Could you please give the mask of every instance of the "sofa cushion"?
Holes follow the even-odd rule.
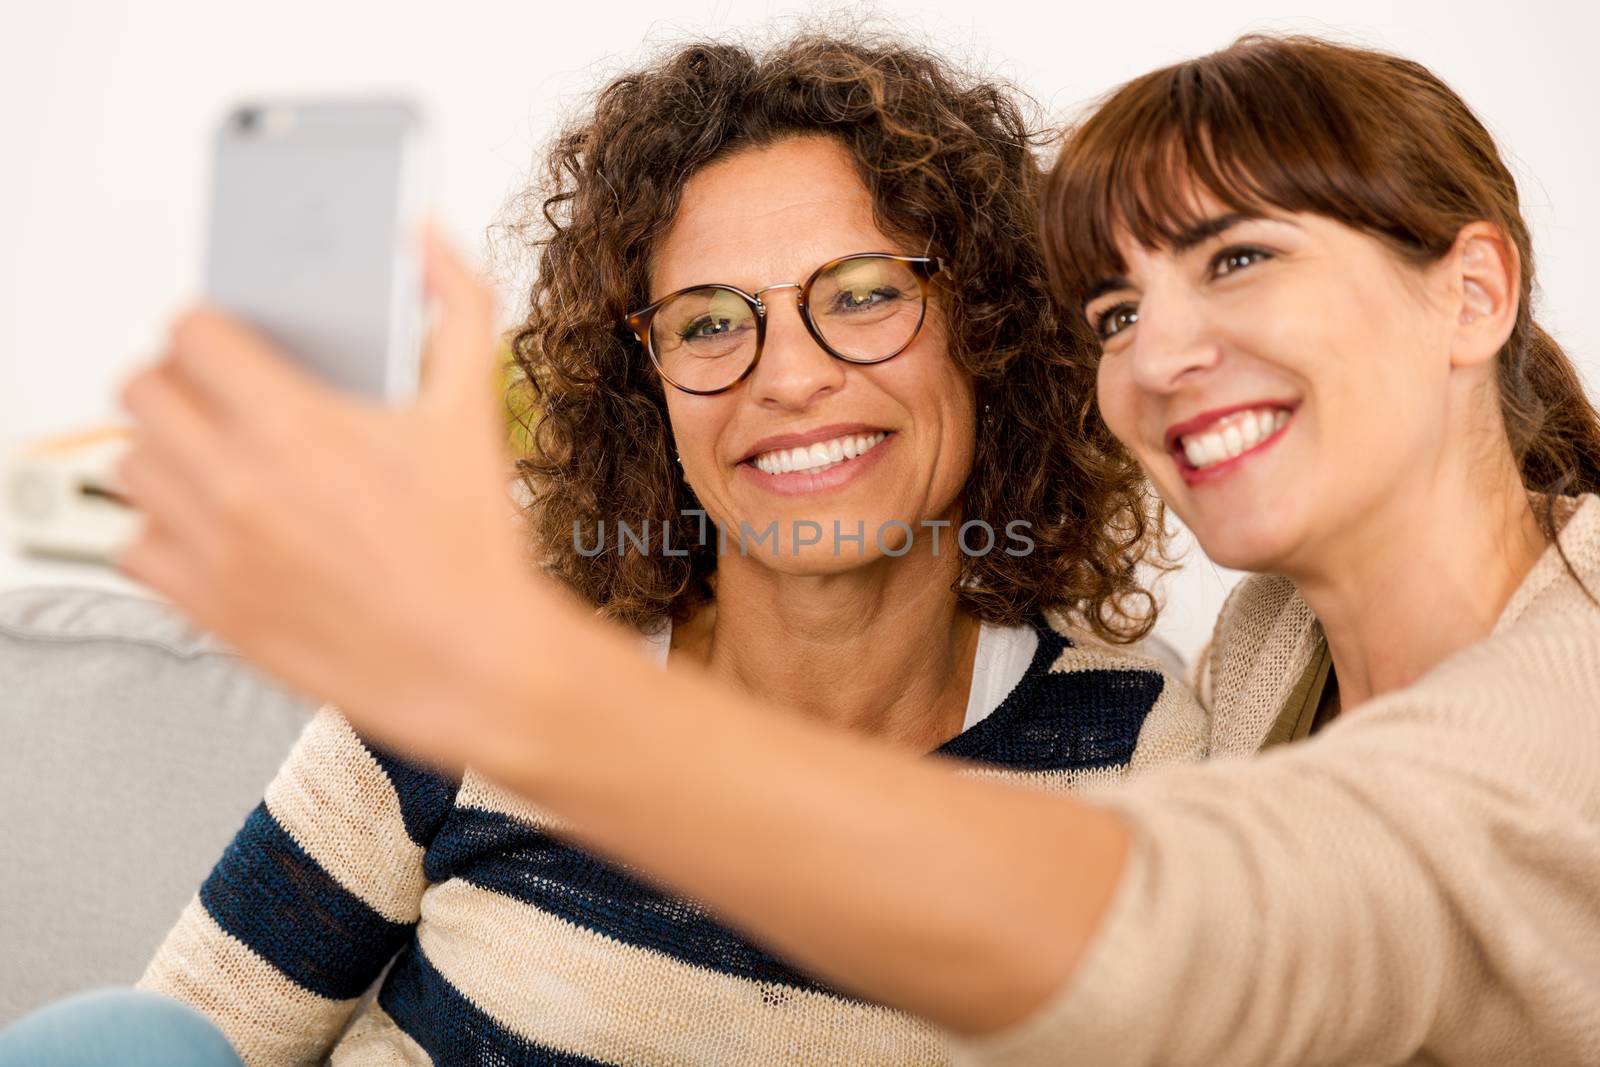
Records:
[[[134,982],[278,767],[314,709],[309,703],[269,682],[159,602],[88,589],[41,588],[0,592],[0,828],[7,856],[0,870],[0,1025],[45,1002],[84,988]]]

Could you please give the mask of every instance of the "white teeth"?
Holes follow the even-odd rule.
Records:
[[[1279,409],[1245,413],[1229,422],[1221,429],[1187,436],[1180,441],[1183,452],[1190,465],[1196,468],[1203,468],[1238,456],[1269,438],[1286,424],[1290,417],[1290,411]]]
[[[861,455],[882,441],[887,434],[879,433],[849,436],[789,449],[779,449],[756,456],[752,462],[762,473],[775,474],[798,472],[815,474]]]

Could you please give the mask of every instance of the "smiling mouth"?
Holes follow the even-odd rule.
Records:
[[[1169,433],[1169,448],[1183,469],[1193,472],[1203,471],[1226,463],[1263,446],[1278,437],[1292,417],[1294,410],[1292,406],[1273,403],[1234,410],[1215,418],[1208,419],[1201,425],[1180,433]]]
[[[815,475],[858,458],[880,445],[888,435],[884,430],[871,433],[843,435],[829,440],[792,448],[771,450],[757,455],[746,461],[764,474],[773,475],[796,473]]]

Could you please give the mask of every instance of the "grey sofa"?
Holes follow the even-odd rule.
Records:
[[[135,981],[156,948],[271,778],[314,709],[308,703],[271,684],[159,603],[127,595],[82,589],[42,588],[0,592],[0,926],[0,1027],[35,1007],[78,990]]]

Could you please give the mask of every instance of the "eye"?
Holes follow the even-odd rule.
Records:
[[[682,328],[679,335],[681,341],[690,341],[714,338],[731,332],[734,324],[726,318],[714,318],[710,316],[702,316],[691,321]]]
[[[1136,324],[1139,318],[1137,305],[1125,302],[1113,306],[1097,314],[1094,321],[1095,332],[1103,343],[1124,330]]]
[[[1211,260],[1210,273],[1213,278],[1227,275],[1265,260],[1272,258],[1272,253],[1260,248],[1251,246],[1234,246],[1222,250]]]
[[[834,303],[839,310],[846,311],[866,309],[888,303],[900,298],[902,294],[896,289],[887,287],[869,289],[843,290],[835,297]]]

